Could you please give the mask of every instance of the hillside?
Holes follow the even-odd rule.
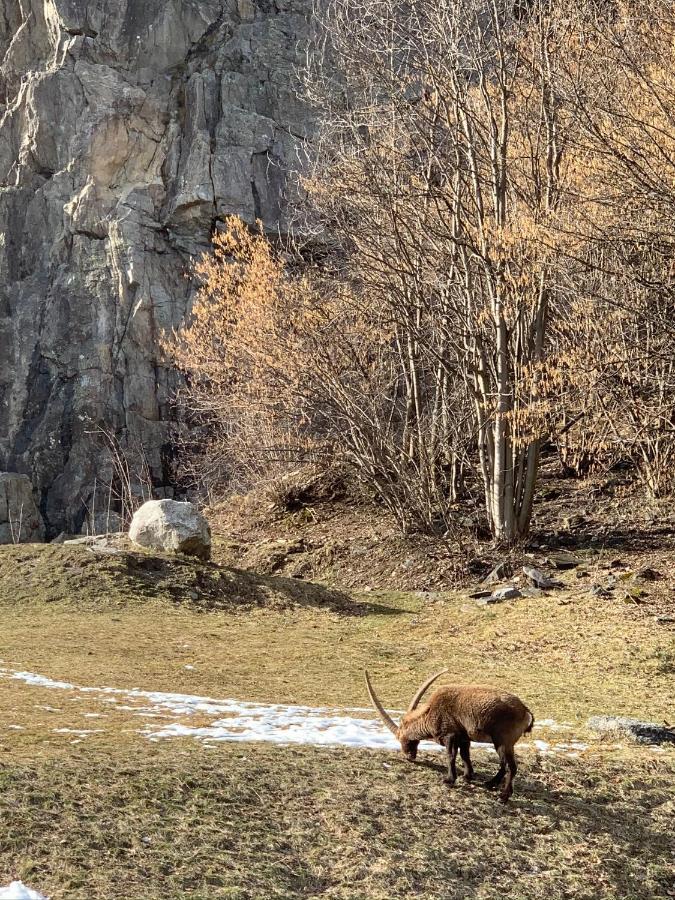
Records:
[[[489,0],[0,0],[0,900],[675,900],[675,134],[675,5],[647,0]]]
[[[414,892],[424,898],[649,898],[669,896],[672,868],[668,853],[672,804],[673,749],[633,746],[620,736],[601,737],[586,727],[590,715],[611,713],[673,723],[673,627],[655,620],[655,603],[664,617],[669,591],[654,581],[648,607],[590,594],[570,572],[563,573],[565,588],[481,609],[467,595],[468,587],[447,591],[341,590],[278,575],[258,575],[222,565],[140,552],[119,539],[102,552],[71,545],[0,547],[0,612],[4,621],[0,674],[0,746],[3,751],[0,803],[4,823],[0,884],[19,877],[56,899],[77,898],[308,896],[383,898]],[[478,783],[449,790],[441,782],[441,757],[427,744],[415,767],[390,750],[367,704],[361,669],[369,667],[389,708],[405,706],[415,684],[440,665],[448,666],[450,679],[492,684],[517,691],[531,705],[538,723],[531,740],[522,740],[515,796],[507,810],[479,786],[495,766],[494,753],[475,748]],[[328,727],[352,748],[311,746]],[[304,723],[305,738],[286,732]],[[667,551],[658,555],[662,569],[672,560]]]

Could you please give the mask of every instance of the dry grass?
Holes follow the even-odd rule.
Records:
[[[188,740],[153,745],[137,733],[144,721],[89,694],[75,704],[69,694],[0,678],[0,884],[19,877],[59,900],[122,900],[315,897],[384,900],[401,897],[536,900],[653,900],[673,896],[672,817],[673,752],[621,751],[598,740],[580,759],[542,756],[522,748],[514,803],[505,809],[481,787],[446,789],[432,761],[412,768],[393,754],[221,744],[212,749]],[[588,715],[599,712],[625,713],[655,720],[675,720],[672,634],[619,601],[594,598],[572,585],[559,595],[478,608],[460,595],[442,594],[433,601],[415,594],[369,592],[355,598],[285,579],[259,578],[223,568],[167,558],[96,557],[84,548],[0,548],[0,668],[28,670],[84,685],[187,692],[218,697],[315,704],[364,705],[361,668],[371,667],[388,705],[403,705],[422,676],[441,663],[450,667],[452,677],[508,686],[523,696],[538,717],[572,722],[578,736]],[[476,752],[479,777],[493,773],[495,758]],[[85,736],[59,729],[95,730]]]
[[[243,496],[233,496],[208,511],[214,533],[214,555],[217,561],[254,571],[298,577],[358,590],[368,587],[381,590],[453,590],[463,576],[470,581],[486,573],[505,556],[475,536],[484,511],[477,508],[468,520],[474,524],[462,534],[461,544],[414,533],[404,538],[386,511],[353,494],[348,487],[347,493],[308,494],[301,509],[284,509],[264,487]],[[675,535],[672,525],[672,501],[647,501],[640,486],[633,482],[630,473],[600,473],[584,479],[561,478],[558,454],[548,454],[543,461],[530,541],[511,555],[517,568],[523,561],[524,552],[532,553],[540,562],[551,550],[566,549],[582,554],[592,571],[620,557],[630,569],[648,564],[664,573],[664,582],[649,590],[643,606],[646,614],[661,612],[675,618],[675,602],[670,588],[675,578]]]
[[[218,610],[235,612],[252,607],[285,608],[300,606],[330,607],[350,613],[359,613],[353,602],[339,591],[289,578],[271,578],[179,555],[152,554],[132,545],[124,535],[110,537],[105,546],[59,545],[24,545],[0,547],[0,603],[44,606],[48,602],[79,610],[135,606],[150,601],[164,602],[199,612]]]
[[[617,599],[597,599],[578,587],[547,597],[523,599],[481,609],[461,595],[444,594],[434,603],[414,594],[367,593],[352,601],[343,594],[284,578],[263,578],[218,567],[178,560],[146,558],[158,571],[134,568],[129,577],[123,557],[96,558],[86,549],[50,548],[0,548],[0,604],[4,625],[0,656],[15,667],[82,684],[174,690],[245,699],[313,704],[364,705],[362,669],[370,666],[386,702],[396,707],[406,703],[415,685],[433,668],[448,665],[452,679],[501,685],[518,692],[531,706],[537,718],[582,723],[592,714],[609,713],[675,721],[675,637],[670,631]],[[214,596],[200,589],[199,575],[205,568],[222,593]],[[9,578],[7,562],[21,553],[24,561]]]
[[[79,749],[66,758],[4,765],[0,771],[0,883],[17,876],[49,893],[54,900],[177,900],[181,898],[330,898],[384,900],[401,897],[512,900],[652,900],[674,896],[672,874],[673,765],[636,754],[630,759],[540,760],[531,755],[523,761],[517,794],[510,807],[502,808],[493,795],[479,787],[445,788],[436,770],[372,753],[224,745],[212,750],[161,745],[141,755],[124,750],[107,755]],[[495,766],[477,754],[481,775]]]

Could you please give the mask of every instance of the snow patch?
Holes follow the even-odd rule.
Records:
[[[557,723],[555,720],[549,719],[536,720],[534,724],[534,729],[545,727],[549,730],[571,730],[574,726],[570,723]]]
[[[25,885],[20,881],[13,881],[8,886],[0,888],[0,900],[49,900],[45,896],[30,888]]]
[[[0,668],[0,678],[19,680],[31,686],[72,692],[77,695],[68,699],[91,699],[101,703],[114,704],[114,708],[145,720],[139,732],[153,742],[177,738],[192,738],[212,747],[221,742],[264,742],[288,745],[338,746],[383,750],[398,750],[400,745],[368,707],[316,708],[300,705],[266,704],[185,694],[106,687],[86,687],[53,680],[35,673],[14,671]],[[589,745],[573,740],[553,744],[536,738],[532,743],[523,742],[519,747],[534,749],[541,755],[561,754],[575,756],[587,749]],[[544,719],[535,724],[553,729],[571,729],[572,725]],[[55,732],[72,734],[81,739],[95,731],[63,728]],[[189,719],[195,716],[212,720],[205,724],[191,725]],[[474,743],[474,747],[494,752],[492,744]],[[397,720],[402,714],[401,710],[391,710],[391,715]],[[164,724],[153,720],[174,720]],[[97,713],[83,713],[92,717],[101,715]]]
[[[210,742],[234,741],[239,742],[261,742],[323,746],[339,746],[388,750],[400,749],[400,743],[376,720],[356,719],[325,710],[296,707],[278,708],[262,706],[252,709],[249,704],[242,704],[238,710],[233,702],[230,717],[214,721],[210,726],[194,727],[175,722],[157,731],[147,728],[143,733],[154,741],[168,738],[187,737]]]
[[[10,677],[16,680],[23,680],[28,684],[56,689],[74,689],[74,685],[69,683],[56,681],[37,674],[26,672],[15,672],[10,674]]]
[[[96,733],[100,733],[104,731],[103,729],[87,730],[82,729],[60,728],[52,729],[52,733],[59,734],[74,734],[80,736],[87,736]]]

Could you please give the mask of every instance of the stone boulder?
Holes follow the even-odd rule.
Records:
[[[31,481],[27,476],[15,473],[0,473],[0,544],[36,543],[43,542],[45,538],[44,522],[35,502]]]
[[[209,560],[211,552],[211,536],[210,527],[207,521],[194,504],[169,499],[148,501],[139,508],[133,518],[129,531],[129,537],[132,542],[149,549],[182,553],[198,557],[203,560]]]
[[[604,735],[619,735],[631,738],[639,743],[654,744],[670,743],[675,744],[675,729],[655,723],[645,722],[633,718],[608,716],[592,716],[587,723],[587,727],[591,730]]]

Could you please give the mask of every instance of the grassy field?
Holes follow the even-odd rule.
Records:
[[[403,897],[435,898],[621,900],[673,897],[673,764],[637,753],[628,757],[575,760],[526,757],[516,797],[505,809],[481,787],[446,788],[431,763],[411,766],[396,757],[372,753],[227,744],[214,751],[192,746],[150,745],[141,753],[124,746],[105,753],[78,748],[67,756],[4,764],[0,770],[0,883],[11,876],[39,886],[55,900],[163,900],[227,898],[313,897],[378,900]],[[477,763],[483,771],[487,763],[478,752]]]
[[[533,747],[522,749],[514,799],[505,809],[481,786],[444,787],[437,754],[425,753],[416,767],[389,753],[242,744],[205,746],[187,738],[154,745],[139,734],[139,720],[95,697],[75,704],[63,693],[0,677],[0,885],[19,877],[57,900],[280,897],[377,898],[655,898],[675,896],[672,834],[675,755],[594,740],[579,758],[539,755]],[[592,713],[619,713],[672,723],[675,719],[674,635],[629,604],[590,596],[575,583],[553,595],[479,608],[461,594],[433,595],[371,592],[351,595],[290,579],[262,578],[213,565],[124,553],[100,557],[83,548],[50,546],[45,548],[0,548],[0,669],[29,671],[86,686],[186,692],[220,698],[345,706],[366,706],[361,669],[370,666],[387,706],[403,706],[420,680],[439,665],[448,665],[451,678],[509,687],[525,699],[537,718],[572,724],[566,735],[590,740],[583,724]],[[479,780],[494,774],[495,756],[475,751]],[[535,736],[553,739],[544,727]]]
[[[446,665],[453,680],[506,686],[524,697],[538,719],[570,721],[579,726],[592,714],[609,713],[675,720],[675,634],[619,600],[596,598],[577,586],[546,596],[479,608],[462,594],[442,594],[434,603],[417,594],[387,593],[346,594],[287,578],[259,577],[214,565],[133,554],[97,558],[84,548],[49,546],[29,549],[0,548],[0,606],[4,624],[0,654],[16,667],[83,684],[145,687],[254,700],[312,704],[368,705],[361,671],[368,665],[390,706],[404,706],[418,683],[432,670]]]

